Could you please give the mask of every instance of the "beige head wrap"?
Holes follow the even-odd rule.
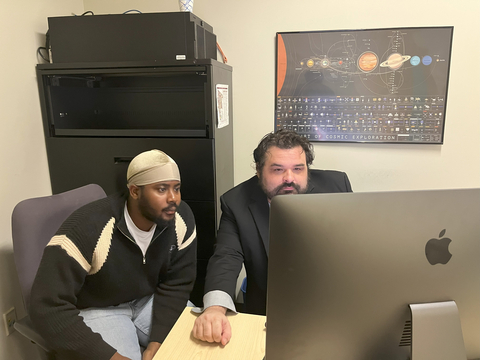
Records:
[[[160,150],[150,150],[137,155],[130,163],[127,172],[127,186],[134,185],[141,186],[163,181],[170,181],[175,180],[180,181],[180,175],[178,167],[174,160]]]

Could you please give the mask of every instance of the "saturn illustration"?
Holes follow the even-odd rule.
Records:
[[[401,54],[397,53],[392,53],[388,58],[388,59],[380,64],[380,67],[388,67],[393,70],[396,70],[400,68],[404,62],[408,61],[411,57],[412,56],[406,55],[402,56]]]

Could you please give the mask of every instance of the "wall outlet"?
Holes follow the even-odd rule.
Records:
[[[13,307],[10,309],[5,313],[3,315],[4,322],[7,336],[14,332],[15,330],[14,325],[17,319],[16,314],[15,308]]]

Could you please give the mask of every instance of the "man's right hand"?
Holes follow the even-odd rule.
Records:
[[[117,352],[109,359],[112,360],[130,360],[132,359],[123,356]]]
[[[227,309],[221,306],[210,306],[195,320],[193,331],[193,336],[198,339],[203,341],[220,343],[225,346],[231,339],[231,326],[225,314]]]

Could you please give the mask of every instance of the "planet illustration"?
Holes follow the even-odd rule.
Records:
[[[414,66],[416,66],[420,64],[420,60],[419,56],[413,56],[410,60],[410,64]]]
[[[309,57],[311,58],[307,58],[300,60],[299,64],[303,67],[305,67],[312,70],[318,70],[324,68],[328,68],[332,65],[331,64],[330,60],[326,57],[318,58],[320,57]]]
[[[322,58],[320,65],[322,66],[320,67],[326,68],[330,66],[330,62],[329,59],[325,58],[323,60]]]
[[[376,54],[372,52],[364,52],[359,58],[357,63],[359,68],[360,69],[364,72],[370,72],[374,70],[377,67],[378,63],[378,58]]]
[[[432,63],[432,58],[429,56],[427,55],[422,58],[422,62],[423,64],[428,66],[429,65]]]
[[[410,60],[411,56],[407,55],[403,56],[401,54],[397,53],[392,53],[388,58],[388,59],[380,64],[380,67],[388,67],[393,70],[397,70],[398,69],[402,66],[404,62]]]

